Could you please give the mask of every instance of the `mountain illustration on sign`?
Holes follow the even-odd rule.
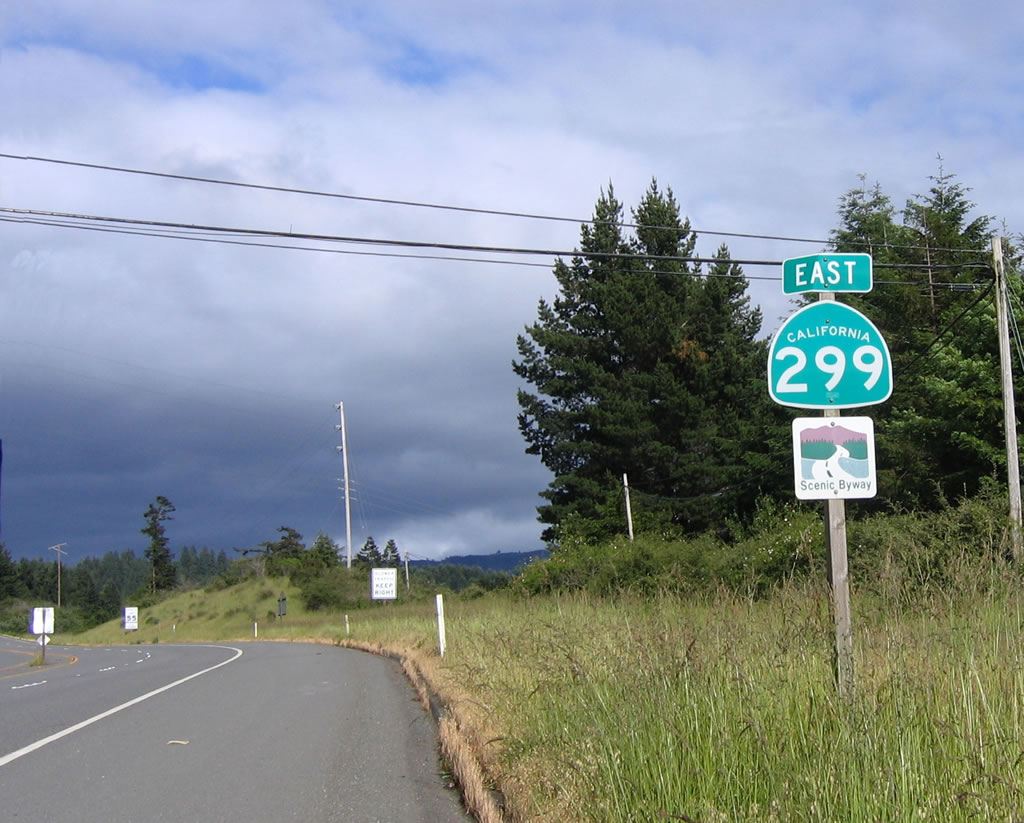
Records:
[[[869,471],[867,448],[867,436],[864,432],[853,431],[840,425],[804,429],[800,435],[801,477],[810,480],[856,480],[868,477]]]

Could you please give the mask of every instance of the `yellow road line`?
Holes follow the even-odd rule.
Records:
[[[2,668],[0,668],[0,672],[15,668],[24,669],[21,671],[4,675],[0,673],[0,680],[22,677],[29,675],[37,675],[56,668],[72,665],[78,662],[78,658],[73,655],[53,652],[51,655],[57,658],[63,658],[63,662],[57,662],[53,664],[48,663],[44,666],[39,666],[33,667],[26,663],[13,664]],[[19,654],[26,654],[34,658],[36,653],[30,652],[19,652],[11,650],[3,650]]]

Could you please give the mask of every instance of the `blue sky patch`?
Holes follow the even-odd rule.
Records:
[[[442,86],[460,75],[479,70],[481,66],[478,61],[468,57],[432,51],[418,44],[410,42],[397,44],[398,55],[384,62],[381,67],[386,76],[395,78],[407,85],[426,87]]]
[[[45,38],[22,38],[11,41],[4,47],[25,50],[35,47],[56,48],[97,58],[106,62],[120,62],[136,66],[153,75],[168,86],[196,91],[204,91],[212,89],[257,93],[265,90],[265,84],[258,78],[244,74],[229,66],[226,61],[197,54],[172,54],[143,52],[135,48],[109,44],[97,45],[66,35],[61,34]]]
[[[214,62],[201,55],[182,55],[176,60],[154,68],[159,76],[170,85],[200,91],[215,89],[256,93],[264,90],[263,83],[254,78],[235,71],[221,63]]]

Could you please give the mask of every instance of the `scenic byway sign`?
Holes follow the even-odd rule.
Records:
[[[783,289],[785,294],[792,294],[808,292],[835,292],[862,293],[871,291],[873,284],[873,271],[871,255],[863,253],[836,253],[815,255],[788,259],[783,262]]]
[[[875,497],[877,490],[873,420],[869,417],[798,418],[792,424],[794,459],[794,481],[796,497],[803,500],[825,500]]]
[[[892,368],[890,354],[882,335],[868,318],[855,309],[831,299],[810,304],[793,313],[782,325],[771,343],[768,366],[769,393],[778,404],[801,408],[826,409],[859,407],[881,403],[888,399],[892,391]]]

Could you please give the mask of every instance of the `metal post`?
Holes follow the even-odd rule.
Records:
[[[1009,507],[1011,522],[1011,556],[1016,559],[1021,554],[1021,519],[1021,495],[1017,435],[1011,358],[1010,353],[1008,313],[1005,276],[1002,252],[1002,238],[994,234],[991,239],[995,277],[995,298],[997,311],[999,346],[1004,412],[1004,424],[1007,460],[1009,500]]]

